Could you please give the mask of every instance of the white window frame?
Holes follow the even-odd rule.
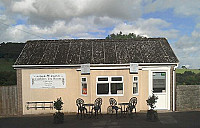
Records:
[[[137,76],[133,76],[132,88],[133,89],[133,83],[137,83],[137,88],[138,92],[137,93],[133,93],[133,90],[132,90],[132,94],[135,95],[139,95],[139,77]],[[134,80],[135,77],[137,77],[137,81]]]
[[[81,95],[83,96],[87,96],[88,94],[88,90],[87,77],[81,77]],[[82,91],[83,87],[82,84],[85,83],[86,83],[87,87],[87,94],[83,94]],[[82,81],[83,78],[87,79],[85,80],[87,81]]]
[[[124,80],[123,76],[97,76],[96,79],[96,95],[99,96],[124,96]],[[122,94],[111,94],[111,83],[122,83],[123,85],[123,90]],[[97,94],[97,84],[100,83],[108,83],[109,85],[109,93],[107,94]],[[114,77],[121,77],[122,79],[122,81],[112,81],[110,80]],[[104,78],[107,77],[108,79],[108,81],[98,81],[98,78]]]

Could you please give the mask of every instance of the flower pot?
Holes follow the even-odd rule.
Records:
[[[152,121],[157,121],[158,120],[158,116],[157,111],[156,111],[152,109],[151,109],[147,111],[147,120]]]
[[[55,125],[56,124],[60,124],[64,122],[64,113],[60,112],[57,112],[53,114],[54,120]]]

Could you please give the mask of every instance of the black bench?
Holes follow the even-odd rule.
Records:
[[[53,102],[51,101],[36,101],[32,102],[26,102],[27,104],[27,110],[32,109],[32,108],[36,110],[39,109],[41,109],[45,110],[46,108],[53,109]]]

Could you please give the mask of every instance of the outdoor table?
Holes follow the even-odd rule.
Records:
[[[93,103],[87,103],[82,105],[89,108],[87,112],[88,113],[92,115],[92,109],[94,105]],[[91,107],[92,107],[92,108],[91,109]]]
[[[121,115],[124,114],[125,115],[127,111],[126,108],[127,105],[128,107],[129,103],[123,102],[125,103],[118,103],[120,104],[117,104],[121,106]]]

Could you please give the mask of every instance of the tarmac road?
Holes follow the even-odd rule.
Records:
[[[112,117],[109,115],[98,116],[98,119],[94,117],[89,118],[87,117],[83,118],[82,120],[75,115],[65,115],[65,119],[63,124],[53,124],[53,116],[51,115],[42,115],[36,116],[36,115],[17,117],[0,117],[0,128],[56,128],[108,128],[200,128],[200,111],[192,111],[188,112],[176,112],[158,113],[159,119],[159,120],[155,122],[151,122],[146,120],[146,113],[138,113],[131,118],[129,116],[116,118],[114,114]]]

